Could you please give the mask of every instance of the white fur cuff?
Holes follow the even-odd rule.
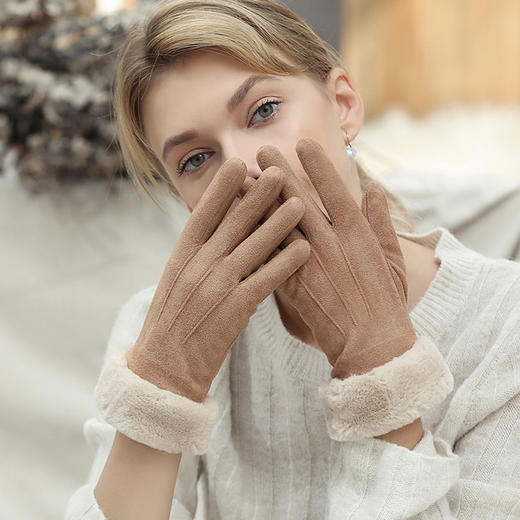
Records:
[[[98,406],[106,421],[122,433],[132,439],[156,449],[171,453],[190,452],[197,455],[205,453],[208,448],[210,434],[218,413],[218,404],[214,397],[209,395],[200,403],[183,396],[159,388],[131,371],[128,367],[125,353],[132,345],[123,345],[110,357],[102,370],[95,388],[95,396]]]
[[[318,388],[324,410],[328,433],[332,439],[340,441],[352,441],[382,435],[411,423],[444,400],[453,388],[454,381],[451,373],[436,345],[423,336],[418,338],[411,349],[381,366],[376,367],[364,374],[350,376],[344,380],[335,378]]]

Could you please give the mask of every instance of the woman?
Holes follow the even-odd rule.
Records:
[[[157,285],[136,294],[122,309],[112,332],[95,396],[103,416],[87,421],[84,432],[97,451],[89,480],[69,501],[67,518],[332,518],[513,518],[520,513],[518,332],[520,266],[505,260],[491,260],[463,246],[443,227],[419,235],[403,225],[407,215],[396,199],[367,177],[354,159],[351,145],[363,121],[363,103],[334,53],[291,11],[271,1],[169,1],[163,2],[144,25],[131,33],[120,54],[115,93],[115,108],[121,146],[128,170],[145,189],[155,175],[165,179],[172,194],[188,205],[191,215]]]

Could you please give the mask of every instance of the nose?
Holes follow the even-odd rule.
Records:
[[[246,166],[247,175],[256,179],[261,175],[262,171],[259,166],[256,159],[256,153],[261,144],[258,144],[258,141],[251,138],[245,139],[231,138],[222,144],[222,158],[223,162],[231,158],[236,157],[240,158]]]

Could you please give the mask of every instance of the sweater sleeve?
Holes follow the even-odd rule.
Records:
[[[372,519],[387,520],[402,519],[425,520],[472,520],[476,518],[483,520],[509,520],[520,517],[520,395],[516,395],[502,407],[464,435],[456,442],[454,451],[445,440],[426,429],[422,439],[413,450],[373,438],[344,444],[340,459],[336,463],[329,486],[329,520],[358,520]]]
[[[340,443],[339,457],[334,461],[328,490],[329,520],[363,520],[367,519],[390,520],[404,519],[423,520],[510,520],[520,517],[520,369],[520,336],[517,331],[520,314],[517,309],[497,333],[489,349],[468,377],[462,381],[450,401],[440,423],[433,429],[427,428],[423,422],[424,436],[413,450],[375,438]],[[469,367],[473,360],[466,359],[465,367]]]
[[[431,518],[448,519],[457,518],[450,513],[447,496],[448,490],[458,482],[460,473],[460,459],[443,439],[436,438],[430,430],[425,429],[423,437],[413,450],[375,438],[343,443],[338,460],[334,463],[329,484],[329,520],[361,520],[372,519],[387,520],[417,518]],[[416,516],[424,511],[426,516]]]
[[[89,447],[94,453],[94,457],[87,481],[71,495],[66,506],[65,520],[106,520],[104,515],[94,495],[94,490],[110,453],[116,432],[115,428],[106,422],[98,411],[97,417],[88,418],[85,422],[83,428],[83,434]],[[104,364],[110,354],[121,345],[135,342],[139,333],[155,290],[155,285],[136,293],[121,308],[113,326],[104,357]],[[194,520],[197,508],[197,491],[204,483],[200,476],[200,456],[189,453],[183,453],[179,467],[170,516],[176,520]]]

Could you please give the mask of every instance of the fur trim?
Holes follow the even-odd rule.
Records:
[[[334,378],[326,384],[320,385],[319,392],[324,410],[328,433],[331,438],[338,441],[352,441],[382,435],[411,423],[444,400],[453,388],[454,381],[451,373],[436,345],[422,335],[417,339],[412,348],[381,366],[376,367],[364,374],[354,375],[344,379]]]
[[[119,431],[132,439],[156,449],[172,453],[190,452],[197,455],[205,453],[208,448],[209,438],[218,413],[218,404],[213,396],[208,395],[202,403],[160,388],[140,377],[129,369],[125,354],[132,345],[124,345],[110,356],[102,370],[95,388],[95,396],[98,406],[107,422]]]

